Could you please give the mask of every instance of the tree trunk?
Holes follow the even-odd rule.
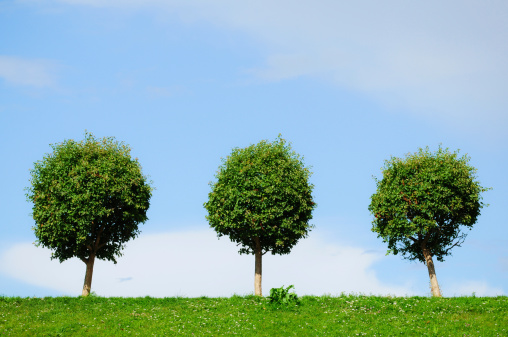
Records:
[[[92,279],[94,263],[95,261],[95,253],[91,253],[89,257],[86,261],[86,271],[83,288],[82,292],[82,296],[87,296],[90,294],[91,288]]]
[[[255,290],[255,295],[258,296],[262,296],[262,252],[259,237],[254,237],[255,243],[255,282],[254,286]]]
[[[433,261],[432,256],[429,249],[426,246],[426,245],[425,241],[422,245],[423,254],[425,258],[427,267],[428,268],[429,278],[430,276],[431,289],[433,297],[442,297],[437,279],[436,275]]]

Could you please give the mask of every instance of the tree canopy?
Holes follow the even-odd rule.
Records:
[[[273,142],[263,141],[245,148],[235,148],[223,162],[216,175],[217,181],[212,183],[208,201],[204,205],[208,213],[207,220],[219,236],[228,235],[230,240],[242,246],[240,253],[252,254],[256,255],[256,275],[259,275],[259,282],[256,282],[256,294],[261,295],[260,277],[261,273],[261,255],[270,252],[274,254],[288,254],[299,240],[307,236],[312,227],[309,221],[312,217],[312,211],[316,207],[311,194],[314,185],[309,183],[310,171],[304,166],[303,159],[291,149],[290,144],[280,137]]]
[[[476,222],[483,206],[481,194],[489,189],[480,186],[476,176],[476,169],[469,165],[470,158],[466,155],[459,157],[457,152],[452,153],[447,149],[440,148],[432,154],[427,147],[402,159],[393,157],[385,162],[382,180],[376,180],[377,190],[372,196],[369,208],[374,217],[372,230],[388,244],[388,253],[401,254],[405,259],[422,261],[427,264],[432,282],[433,265],[432,257],[436,257],[438,261],[443,261],[444,257],[450,254],[452,248],[461,245],[467,235],[462,229],[471,229]],[[433,295],[438,295],[433,286]]]
[[[37,238],[36,244],[53,250],[52,257],[58,259],[62,262],[73,257],[79,257],[87,266],[83,295],[87,295],[90,290],[94,258],[116,262],[116,257],[120,256],[125,243],[139,234],[138,224],[146,222],[152,188],[146,177],[142,174],[141,167],[137,159],[131,159],[130,148],[122,142],[118,142],[113,138],[96,139],[92,134],[86,133],[84,141],[67,140],[61,143],[52,145],[53,152],[36,162],[31,172],[31,185],[27,190],[27,199],[33,203],[33,218],[35,222],[33,229]]]

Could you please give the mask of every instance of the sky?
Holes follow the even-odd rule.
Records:
[[[2,188],[0,199],[0,296],[80,296],[86,267],[77,257],[61,263],[51,259],[51,250],[34,246],[32,207],[25,195],[33,165],[51,151],[50,145],[69,139],[82,140],[86,130],[98,137],[112,136],[129,145],[155,187],[146,222],[140,226],[141,235],[127,244],[117,264],[98,260],[94,269],[92,291],[101,296],[211,297],[252,294],[254,290],[254,256],[238,254],[238,247],[226,237],[219,238],[206,222],[204,204],[221,161],[235,149],[282,136],[312,169],[313,196],[317,204],[311,223],[316,227],[286,255],[263,257],[263,294],[268,295],[270,288],[293,284],[298,295],[337,295],[344,293],[391,296],[431,296],[426,265],[387,254],[387,245],[371,231],[373,217],[367,209],[385,160],[406,155],[426,146],[435,151],[440,145],[469,156],[482,186],[493,188],[482,195],[486,206],[461,247],[455,247],[445,262],[435,262],[437,277],[444,296],[495,296],[508,294],[508,231],[505,214],[508,204],[508,43],[508,2],[500,0],[401,1],[270,0],[244,1],[222,0],[1,0],[0,5],[0,144]]]

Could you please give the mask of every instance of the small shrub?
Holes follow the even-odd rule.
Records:
[[[283,305],[287,306],[291,304],[299,305],[300,301],[295,293],[289,293],[289,290],[295,286],[291,285],[286,288],[283,286],[279,288],[273,288],[270,290],[270,294],[269,298],[270,300],[270,304],[275,305]]]

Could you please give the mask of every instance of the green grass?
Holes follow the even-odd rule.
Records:
[[[270,306],[268,299],[251,296],[224,298],[107,298],[93,296],[89,297],[25,298],[0,297],[0,336],[87,336],[91,335],[112,336],[172,336],[176,335],[193,336],[213,336],[228,335],[251,336],[427,336],[508,336],[508,297],[463,297],[438,299],[425,297],[382,297],[345,295],[337,297],[324,296],[320,297],[303,296],[299,306],[280,308]]]

